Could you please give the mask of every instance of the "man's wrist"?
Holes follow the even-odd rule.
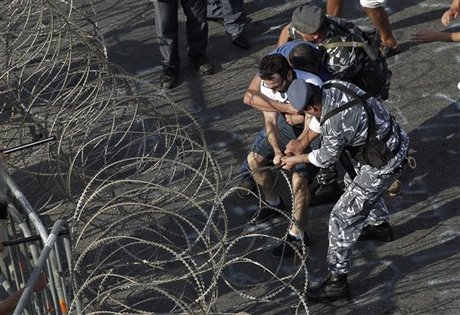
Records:
[[[305,164],[309,163],[309,161],[308,157],[309,153],[305,154],[303,156],[303,163]]]
[[[303,151],[309,144],[309,142],[308,135],[305,135],[305,136],[300,139],[299,138],[302,150]]]

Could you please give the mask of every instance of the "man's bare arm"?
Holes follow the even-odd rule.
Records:
[[[287,145],[284,154],[288,156],[302,154],[311,142],[314,139],[320,134],[318,133],[317,133],[307,127],[303,131],[298,137],[297,139],[293,140],[291,140]]]
[[[243,101],[246,105],[250,106],[258,110],[269,112],[279,112],[291,114],[297,114],[297,111],[288,103],[284,103],[273,100],[265,96],[260,92],[261,78],[256,74],[251,81],[245,93]]]
[[[279,130],[277,122],[277,117],[278,113],[274,112],[263,112],[265,125],[265,130],[267,137],[268,141],[272,147],[275,155],[273,159],[273,164],[280,165],[281,159],[284,155],[280,147],[279,142]]]
[[[289,24],[288,24],[281,30],[280,35],[277,42],[277,47],[279,47],[284,44],[288,42],[290,40],[289,31]]]

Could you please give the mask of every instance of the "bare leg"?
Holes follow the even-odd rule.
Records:
[[[327,0],[326,9],[326,13],[331,16],[333,16],[340,17],[342,14],[342,0]]]
[[[292,176],[292,180],[294,192],[294,221],[294,225],[290,229],[291,234],[296,235],[302,235],[305,228],[307,218],[308,208],[310,201],[310,195],[309,184],[308,179],[294,172]]]
[[[260,155],[254,152],[250,152],[247,158],[249,169],[253,172],[253,176],[254,180],[259,186],[264,196],[265,200],[269,200],[271,201],[276,200],[280,197],[274,192],[274,182],[272,174],[269,169],[262,170],[258,170],[266,165],[266,159]]]
[[[392,30],[387,13],[383,7],[373,8],[367,8],[363,7],[364,11],[366,12],[369,17],[371,21],[379,31],[381,38],[382,43],[384,46],[393,47],[397,46],[397,41],[394,36]]]

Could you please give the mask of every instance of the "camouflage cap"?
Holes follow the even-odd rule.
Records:
[[[318,31],[323,24],[325,20],[325,12],[318,6],[310,4],[305,4],[295,9],[293,13],[292,18],[291,25],[295,27],[299,32],[306,34],[312,34]]]

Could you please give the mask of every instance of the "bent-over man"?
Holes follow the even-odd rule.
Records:
[[[319,126],[315,127],[310,124],[310,119],[305,115],[305,123],[300,126],[291,126],[282,113],[290,111],[297,114],[298,109],[290,105],[286,96],[286,91],[293,80],[297,78],[303,81],[307,81],[319,86],[323,84],[322,80],[314,74],[292,69],[285,57],[280,54],[273,54],[263,57],[259,65],[258,74],[250,83],[244,97],[244,103],[262,111],[265,124],[265,133],[260,133],[261,139],[256,140],[247,157],[248,164],[255,181],[261,188],[266,206],[262,207],[251,220],[251,224],[258,224],[267,221],[284,210],[284,204],[274,187],[274,182],[270,169],[264,168],[272,159],[274,166],[280,166],[286,144],[305,133],[310,127],[318,131]],[[293,213],[294,223],[290,228],[287,238],[289,245],[283,242],[272,251],[274,257],[293,256],[295,252],[290,243],[300,244],[301,240],[308,244],[308,240],[304,231],[308,206],[310,201],[309,184],[314,178],[318,170],[315,165],[299,165],[292,174],[292,183],[294,194],[293,200],[294,206]]]

